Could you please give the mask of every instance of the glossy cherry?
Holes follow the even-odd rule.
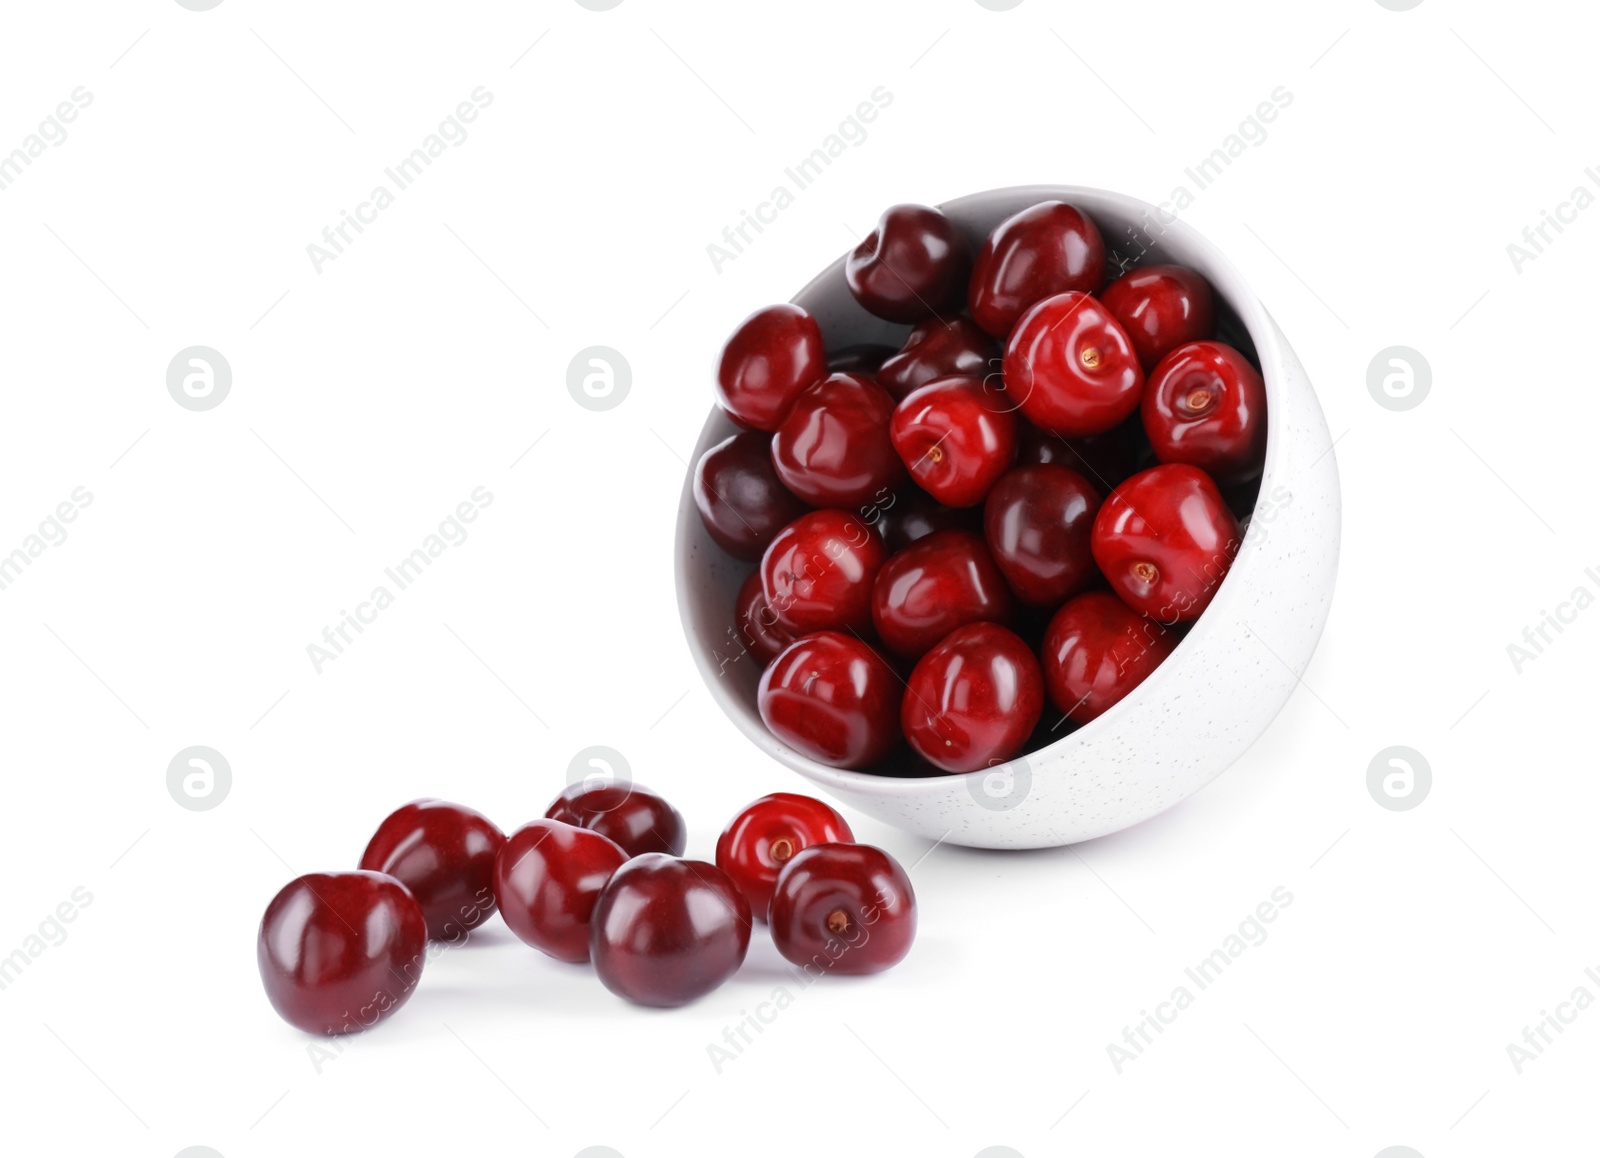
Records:
[[[619,845],[631,858],[654,851],[680,856],[686,845],[686,827],[682,815],[664,798],[638,784],[629,782],[595,783],[581,781],[570,785],[559,794],[546,811],[545,818],[583,827],[599,833]]]
[[[1103,591],[1089,591],[1067,602],[1054,615],[1046,631],[1042,652],[1045,687],[1055,707],[1079,725],[1098,717],[1137,686],[1170,654],[1178,641],[1173,632],[1128,607],[1116,596]]]
[[[903,550],[913,543],[937,531],[958,530],[981,532],[981,508],[947,508],[918,486],[905,486],[900,491],[873,505],[864,517],[881,536],[891,554]]]
[[[840,372],[873,374],[891,357],[897,353],[895,347],[872,343],[861,343],[829,351],[827,358],[827,368],[829,372]]]
[[[1260,473],[1264,462],[1267,436],[1266,394],[1262,377],[1238,350],[1219,342],[1198,340],[1171,350],[1152,374],[1142,402],[1142,421],[1157,458],[1166,463],[1184,463],[1201,468],[1223,487],[1248,480]]]
[[[834,629],[861,632],[871,630],[871,587],[887,553],[882,541],[859,516],[839,509],[809,512],[779,532],[764,554],[760,568],[764,597],[780,626],[794,637],[817,631]]]
[[[730,437],[706,450],[695,467],[693,486],[694,501],[709,534],[722,549],[737,558],[755,562],[779,530],[808,510],[806,504],[782,484],[772,462],[772,438],[761,431],[745,431]]]
[[[1013,593],[1024,603],[1038,607],[1054,607],[1088,587],[1097,574],[1090,546],[1090,533],[1101,502],[1101,494],[1087,478],[1068,467],[1050,464],[1020,466],[1007,473],[992,489],[985,505],[985,538],[989,551]]]
[[[554,958],[579,964],[589,959],[590,920],[596,901],[613,874],[630,858],[623,849],[600,833],[559,821],[535,820],[512,833],[496,858],[494,889],[504,921],[518,938]]]
[[[1133,344],[1146,375],[1169,353],[1180,345],[1210,337],[1214,319],[1213,293],[1204,276],[1186,267],[1163,264],[1137,267],[1113,281],[1098,295],[1107,310],[1116,318]]]
[[[652,853],[631,859],[613,875],[594,906],[590,924],[590,953],[598,976],[607,989],[635,1003],[655,1007],[679,1007],[718,988],[738,970],[748,951],[753,916],[748,901],[726,874],[712,864]]]
[[[902,349],[884,361],[876,373],[878,382],[898,400],[934,379],[953,375],[983,377],[999,369],[999,348],[993,339],[967,317],[944,319],[935,317],[925,320],[911,331]]]
[[[1145,470],[1117,487],[1102,505],[1092,531],[1091,544],[1096,563],[1117,594],[1132,608],[1166,625],[1198,618],[1214,597],[1240,545],[1239,524],[1224,503],[1215,483],[1202,471],[1189,465],[1169,464]]]
[[[1015,757],[1031,734],[1044,707],[1044,689],[1039,664],[1029,646],[1013,632],[994,623],[974,623],[954,630],[920,659],[912,672],[902,703],[902,726],[907,741],[926,761],[947,772],[964,773],[992,766]]]
[[[770,432],[777,429],[798,394],[828,372],[822,335],[816,320],[805,310],[789,303],[760,309],[744,320],[722,349],[716,384],[719,403],[743,426]]]
[[[876,494],[893,490],[902,483],[906,475],[889,436],[889,423],[896,403],[887,391],[868,376],[836,372],[800,393],[771,442],[772,465],[787,489],[812,506],[854,508],[869,502]]]
[[[1146,450],[1143,426],[1136,416],[1102,434],[1092,434],[1085,438],[1065,438],[1040,429],[1031,422],[1023,423],[1017,442],[1017,464],[1022,467],[1032,463],[1052,463],[1077,471],[1104,493],[1139,470],[1139,455]]]
[[[953,507],[969,507],[981,503],[996,480],[1010,467],[1015,454],[1018,420],[1005,393],[987,390],[983,380],[975,377],[947,377],[931,381],[911,393],[897,405],[889,428],[895,448],[916,483],[940,502]]]
[[[873,619],[879,638],[888,650],[906,659],[916,659],[958,627],[978,621],[1005,622],[1010,616],[1013,601],[1004,579],[981,536],[965,531],[936,531],[889,558],[879,572],[873,592]]]
[[[738,642],[755,657],[759,665],[763,666],[774,658],[792,641],[792,637],[777,624],[776,616],[766,604],[759,571],[753,571],[742,583],[735,602],[735,624],[738,634]]]
[[[820,632],[797,639],[766,668],[760,680],[757,699],[759,712],[768,729],[779,739],[811,759],[835,767],[858,769],[878,764],[893,751],[899,740],[901,679],[881,654],[857,637],[834,632]]]
[[[396,1011],[409,997],[420,977],[425,958],[427,931],[421,908],[408,889],[389,875],[366,871],[305,874],[286,885],[268,905],[258,932],[258,965],[267,996],[279,1015],[296,1027],[313,1034],[336,1035],[365,1030]]]
[[[853,843],[854,837],[843,817],[830,806],[811,797],[790,793],[774,793],[756,800],[733,818],[717,840],[716,862],[748,899],[754,919],[765,924],[768,919],[768,910],[780,871],[797,853],[816,844],[832,842]]]
[[[1145,378],[1129,338],[1102,304],[1086,294],[1071,292],[1044,299],[1026,311],[1010,335],[1004,357],[1004,376],[1008,392],[1028,419],[1045,430],[1071,439],[1111,431],[1138,409]]]
[[[975,262],[968,293],[969,312],[976,323],[991,335],[1004,339],[1022,314],[1037,302],[1066,291],[1095,292],[1104,283],[1105,249],[1101,234],[1091,219],[1075,208],[1059,201],[1047,201],[1023,210],[1001,223],[987,238]]]
[[[467,807],[435,799],[421,799],[402,806],[384,820],[367,845],[358,865],[359,869],[389,874],[407,886],[421,907],[430,939],[456,941],[496,912],[492,883],[494,859],[505,839],[501,830],[479,812]]]
[[[873,845],[826,843],[807,848],[791,859],[781,873],[771,902],[770,920],[773,943],[783,957],[813,977],[829,973],[856,975],[878,973],[895,965],[909,953],[916,935],[917,903],[908,875],[895,859]]]
[[[915,204],[894,205],[882,213],[877,226],[847,257],[844,271],[848,288],[861,305],[876,316],[893,322],[910,323],[959,307],[965,292],[969,266],[969,253],[965,239],[952,221],[937,209]]]

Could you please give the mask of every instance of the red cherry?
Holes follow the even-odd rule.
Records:
[[[267,906],[258,933],[258,966],[268,998],[283,1020],[311,1034],[338,1035],[369,1028],[404,1004],[420,978],[425,956],[427,932],[421,908],[408,889],[392,877],[372,871],[305,874],[286,885]]]
[[[981,531],[981,510],[977,508],[951,508],[939,503],[919,487],[909,485],[872,508],[867,519],[880,535],[891,554],[900,551],[934,532],[944,530]]]
[[[1207,471],[1222,487],[1245,481],[1260,473],[1264,463],[1267,435],[1266,393],[1262,377],[1237,349],[1214,341],[1195,341],[1172,350],[1153,372],[1142,403],[1143,423],[1157,458],[1166,463],[1185,463]]]
[[[844,267],[847,286],[860,304],[876,316],[893,322],[912,323],[960,305],[968,269],[968,246],[953,222],[939,210],[915,204],[894,205],[883,213],[876,228],[848,256]]]
[[[1019,437],[1018,464],[1055,464],[1067,467],[1087,477],[1102,491],[1107,491],[1138,471],[1141,454],[1147,451],[1141,423],[1135,417],[1102,434],[1069,440],[1036,427],[1030,422],[1022,423]]]
[[[520,940],[559,960],[575,963],[589,961],[590,920],[596,901],[613,874],[630,858],[618,845],[595,831],[548,819],[533,821],[511,834],[495,861],[494,889],[504,920]]]
[[[870,845],[826,843],[812,846],[793,857],[781,872],[771,904],[771,931],[775,947],[787,960],[803,969],[811,978],[827,973],[855,975],[878,973],[891,967],[908,955],[916,934],[917,906],[911,883],[903,868],[890,855]]]
[[[870,343],[862,343],[840,348],[827,355],[827,368],[829,372],[841,372],[867,374],[874,374],[896,351],[892,346]]]
[[[964,773],[992,766],[1016,756],[1039,720],[1044,701],[1044,689],[1038,661],[1026,643],[1011,631],[992,623],[973,623],[952,632],[917,661],[902,702],[902,726],[906,739],[922,757],[946,772]]]
[[[947,320],[936,317],[924,321],[911,331],[902,349],[884,361],[875,376],[897,401],[933,379],[955,375],[983,377],[998,368],[998,349],[993,339],[968,318],[962,316]]]
[[[427,797],[402,806],[383,821],[367,845],[358,865],[359,869],[392,875],[409,889],[422,909],[430,939],[459,941],[496,911],[492,882],[494,859],[505,839],[503,832],[484,816],[471,808]]]
[[[899,740],[901,679],[878,652],[857,637],[826,631],[798,638],[763,671],[758,690],[758,706],[762,719],[777,738],[812,759],[834,767],[858,769],[878,764],[893,751]]]
[[[1193,466],[1173,464],[1153,467],[1120,484],[1103,503],[1092,530],[1091,543],[1095,561],[1117,594],[1132,608],[1167,625],[1197,618],[1211,602],[1240,545],[1239,526],[1210,477]]]
[[[870,377],[836,372],[805,390],[797,399],[771,442],[772,462],[781,481],[793,493],[814,506],[852,508],[868,502],[875,495],[900,485],[905,473],[889,437],[889,423],[896,401]]]
[[[990,394],[981,378],[948,376],[923,385],[900,402],[892,417],[890,431],[894,446],[916,483],[940,502],[953,507],[970,507],[982,502],[994,482],[1009,468],[1014,457],[1018,422],[1003,394]]]
[[[1154,265],[1135,268],[1112,282],[1099,296],[1106,309],[1116,318],[1131,340],[1146,375],[1171,351],[1182,344],[1209,337],[1213,326],[1213,297],[1211,287],[1204,277],[1189,268],[1175,265]]]
[[[1097,574],[1090,546],[1090,534],[1102,498],[1094,486],[1080,474],[1062,465],[1019,466],[1003,476],[991,491],[985,504],[985,539],[996,565],[1019,600],[1032,606],[1055,607],[1090,584]],[[893,564],[893,559],[880,575],[879,583]]]
[[[792,641],[792,637],[777,624],[776,617],[765,602],[759,570],[749,574],[742,584],[735,603],[735,621],[739,635],[738,640],[764,667]]]
[[[854,837],[847,823],[837,811],[815,798],[789,793],[775,793],[760,798],[740,812],[723,831],[717,843],[716,862],[747,898],[756,921],[765,923],[778,876],[789,860],[804,849],[825,842],[853,843]]]
[[[634,858],[617,870],[595,904],[590,924],[590,953],[600,980],[610,991],[638,1004],[659,1007],[681,1006],[716,989],[738,970],[748,951],[752,920],[749,904],[725,873],[712,864],[653,853]]]
[[[631,858],[654,851],[680,856],[686,845],[686,827],[682,815],[662,797],[638,784],[623,782],[596,785],[580,781],[570,785],[559,794],[546,811],[545,818],[592,830],[613,841]]]
[[[1071,439],[1110,431],[1138,409],[1145,378],[1128,336],[1101,303],[1084,293],[1068,292],[1040,301],[1026,312],[1012,332],[1004,356],[1004,376],[1008,393],[1015,397],[1023,414],[1042,429]]]
[[[756,561],[777,532],[806,511],[806,504],[783,486],[772,462],[772,438],[761,432],[749,431],[734,435],[706,450],[695,467],[693,490],[696,506],[710,535],[722,549],[740,560]]]
[[[984,243],[974,267],[968,291],[969,311],[975,322],[991,335],[1004,339],[1022,314],[1037,302],[1066,291],[1095,292],[1104,283],[1105,249],[1099,230],[1091,219],[1070,205],[1049,200],[1019,212],[996,227]]]
[[[814,318],[801,307],[782,303],[756,311],[743,322],[725,344],[721,355],[716,384],[720,404],[742,425],[771,432],[778,428],[798,394],[826,374],[826,357],[820,328]]]
[[[1054,706],[1077,724],[1084,724],[1104,713],[1142,682],[1173,650],[1178,640],[1172,632],[1128,607],[1113,594],[1093,590],[1068,601],[1056,612],[1046,631],[1042,654],[1044,682]]]
[[[1005,621],[1010,615],[1012,602],[1006,583],[980,536],[966,531],[938,531],[890,557],[878,574],[873,593],[873,620],[880,639],[889,650],[907,659],[916,659],[958,627],[980,621]]]
[[[779,532],[766,551],[761,564],[763,594],[780,627],[793,636],[833,629],[867,632],[871,626],[871,587],[887,554],[880,538],[858,517],[841,509],[809,512]]]

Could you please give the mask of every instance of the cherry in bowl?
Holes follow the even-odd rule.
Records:
[[[793,636],[826,630],[865,632],[871,629],[871,599],[873,583],[887,553],[882,541],[859,516],[847,511],[833,509],[809,512],[779,532],[763,556],[760,569],[764,597],[779,626]]]
[[[780,740],[814,760],[834,767],[858,769],[880,764],[899,744],[901,679],[880,653],[856,636],[832,632],[820,632],[797,639],[766,668],[760,679],[757,696],[758,711],[767,728]]]
[[[687,836],[684,818],[667,800],[639,784],[629,782],[595,783],[579,781],[566,787],[546,810],[545,818],[592,830],[612,841],[631,857],[657,852],[678,856],[684,851]]]
[[[708,449],[697,462],[694,474],[693,493],[697,508],[710,536],[724,551],[741,560],[756,562],[780,529],[805,513],[807,505],[784,485],[773,465],[772,438],[761,431],[746,431],[733,435]]]
[[[1266,395],[1262,376],[1237,349],[1216,341],[1196,341],[1175,348],[1162,360],[1150,378],[1141,406],[1143,424],[1157,459],[1163,462],[1188,464],[1206,471],[1221,488],[1249,481],[1261,472],[1265,458],[1267,434]]]
[[[1102,302],[1122,326],[1132,342],[1146,375],[1171,351],[1181,345],[1210,337],[1214,319],[1213,295],[1209,283],[1197,272],[1181,265],[1159,264],[1134,268],[1108,285],[1099,295]]]
[[[1099,229],[1089,217],[1076,208],[1061,201],[1045,201],[1023,210],[1001,222],[988,236],[976,260],[968,290],[969,311],[975,322],[989,334],[1004,339],[1025,311],[1043,299],[1068,291],[1094,293],[1104,283],[1105,249]]]
[[[847,285],[854,297],[866,310],[885,320],[902,323],[916,322],[959,305],[966,287],[970,259],[966,242],[953,222],[937,209],[915,204],[899,204],[884,211],[875,229],[847,257],[844,270]]]
[[[760,309],[744,320],[723,347],[716,378],[718,401],[737,423],[747,428],[771,432],[778,428],[799,393],[827,374],[827,359],[820,327],[809,313],[796,305],[780,304]]]
[[[803,850],[784,865],[771,902],[770,925],[774,944],[782,956],[814,977],[829,973],[852,975],[874,974],[892,967],[910,953],[917,927],[917,902],[908,876],[895,859],[874,846],[826,842]]]
[[[1101,494],[1082,474],[1059,464],[1018,466],[1001,478],[991,491],[985,505],[985,538],[994,562],[1019,600],[1033,607],[1055,607],[1094,582],[1097,573],[1091,549],[1091,530],[1101,502]]]
[[[1024,314],[1008,339],[1004,360],[1005,387],[1025,417],[1042,429],[1071,439],[1111,431],[1138,410],[1145,378],[1130,339],[1106,308],[1087,294],[1068,292],[1042,300]]]
[[[817,507],[855,508],[902,483],[906,474],[890,440],[889,425],[896,401],[870,377],[851,373],[834,373],[799,394],[771,442],[772,464],[784,486],[803,501]]]
[[[836,810],[814,798],[792,793],[772,793],[753,802],[732,819],[718,839],[715,863],[730,877],[748,901],[756,921],[767,923],[769,906],[781,870],[803,849],[822,843],[853,843],[854,838],[849,826]]]
[[[914,328],[908,336],[902,349],[884,361],[875,375],[879,383],[898,400],[934,379],[953,376],[985,377],[999,368],[998,349],[994,340],[967,317],[943,318],[929,318]]]
[[[920,659],[910,677],[902,703],[902,726],[906,739],[917,753],[941,771],[963,773],[993,766],[1017,755],[1032,733],[1044,706],[1044,689],[1039,664],[1030,647],[1017,634],[993,623],[973,623],[955,630]]]
[[[916,659],[959,626],[980,621],[1006,622],[1010,615],[1013,603],[1006,582],[980,535],[953,529],[929,534],[890,558],[879,571],[873,593],[873,620],[880,640],[889,651],[905,659]]]
[[[960,376],[935,379],[912,392],[897,405],[889,429],[894,446],[915,482],[942,504],[958,508],[976,506],[984,500],[991,486],[1013,464],[1019,423],[1005,392],[990,390],[982,378]]]
[[[1046,631],[1043,648],[1043,677],[1053,705],[1075,723],[1088,724],[1126,696],[1172,653],[1177,641],[1174,633],[1125,605],[1118,597],[1103,591],[1089,591],[1067,602],[1057,610]]]
[[[431,940],[457,941],[495,913],[496,905],[492,884],[494,861],[505,839],[500,829],[475,809],[432,798],[410,802],[389,815],[371,838],[360,860],[359,869],[389,874],[407,887],[420,905]]]

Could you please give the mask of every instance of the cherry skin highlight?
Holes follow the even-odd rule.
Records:
[[[696,465],[692,490],[696,506],[711,538],[727,553],[744,561],[756,561],[779,530],[807,511],[806,504],[782,484],[772,462],[772,438],[760,431],[747,431],[731,436],[707,450]]]
[[[1044,637],[1044,685],[1057,709],[1076,724],[1087,724],[1145,681],[1178,644],[1177,637],[1153,619],[1147,619],[1108,591],[1089,591],[1064,603],[1051,620]]]
[[[506,923],[521,941],[559,960],[578,964],[589,960],[590,918],[599,896],[614,873],[629,859],[623,849],[597,832],[557,821],[538,819],[513,832],[502,848],[495,863],[495,894]]]
[[[760,569],[764,597],[779,626],[794,637],[822,630],[868,632],[871,627],[871,589],[877,573],[887,555],[881,539],[857,516],[841,509],[809,512],[779,532],[764,554]]]
[[[1164,463],[1183,463],[1201,468],[1223,487],[1247,481],[1260,473],[1264,464],[1267,435],[1266,393],[1262,377],[1238,350],[1219,342],[1199,341],[1180,346],[1167,355],[1152,374],[1142,402],[1142,421],[1157,458]]]
[[[358,865],[359,869],[389,874],[407,887],[421,908],[431,940],[460,941],[496,911],[492,882],[494,860],[505,838],[501,830],[479,812],[464,806],[429,798],[407,803],[385,819],[367,845]]]
[[[722,349],[716,382],[719,403],[741,426],[771,432],[777,430],[798,394],[827,373],[826,355],[820,328],[813,317],[797,305],[781,304],[758,310],[741,323]]]
[[[811,759],[833,767],[862,769],[882,762],[898,745],[902,683],[883,656],[857,637],[833,632],[820,632],[797,639],[765,669],[759,683],[757,702],[762,720],[777,738]]]
[[[727,875],[711,864],[652,853],[633,858],[614,874],[595,904],[590,923],[590,954],[601,982],[612,992],[636,1004],[658,1007],[681,1006],[718,988],[738,970],[748,951],[752,921],[749,903]]]
[[[891,440],[915,482],[941,503],[956,508],[977,506],[1014,460],[1018,422],[1005,394],[987,391],[982,378],[950,377],[933,380],[909,394],[896,408],[890,426]]]
[[[919,657],[960,625],[981,621],[1003,622],[1011,616],[1012,600],[1005,581],[981,536],[965,531],[942,531],[931,534],[890,558],[879,572],[873,593],[873,622],[886,649],[907,660]]]
[[[917,927],[917,902],[907,873],[890,855],[875,847],[857,844],[829,843],[815,845],[794,856],[781,871],[771,904],[770,921],[774,945],[787,960],[810,973],[860,975],[881,972],[902,961],[912,947]]]
[[[368,871],[305,874],[286,885],[267,906],[258,933],[258,966],[269,1001],[284,1020],[310,1034],[339,1035],[367,1029],[403,1006],[419,980],[425,958],[427,931],[421,908],[407,888],[389,875]]]
[[[591,784],[580,781],[565,788],[546,810],[545,818],[592,830],[612,841],[632,858],[652,851],[681,856],[686,844],[686,827],[682,815],[662,797],[636,783]]]
[[[1072,439],[1110,431],[1138,410],[1145,379],[1129,337],[1102,304],[1086,294],[1068,292],[1040,301],[1021,317],[1008,341],[1004,358],[1004,376],[1008,393],[1014,397],[1023,414],[1041,429]]]
[[[1036,726],[1044,705],[1044,689],[1039,664],[1028,644],[1012,632],[993,623],[973,623],[955,630],[917,661],[902,702],[902,726],[906,738],[919,755],[944,772],[965,773],[992,766],[1016,756]]]
[[[952,319],[932,318],[925,320],[912,330],[901,350],[884,361],[876,373],[877,380],[898,401],[914,390],[937,378],[953,376],[985,377],[999,368],[999,350],[994,340],[967,317],[957,317]]]
[[[1149,374],[1167,353],[1184,344],[1210,337],[1214,321],[1213,295],[1209,283],[1198,272],[1178,265],[1160,265],[1137,267],[1110,283],[1099,296],[1106,309],[1114,316],[1132,341],[1145,374]]]
[[[733,818],[717,840],[716,862],[746,897],[755,919],[766,924],[771,900],[781,870],[796,854],[813,845],[832,842],[853,843],[854,838],[849,826],[836,810],[814,798],[792,793],[774,793],[756,800]]]
[[[953,222],[937,209],[911,203],[891,206],[881,216],[877,226],[847,257],[845,265],[846,284],[857,301],[872,314],[892,322],[912,323],[960,306],[969,269],[967,244]]]
[[[1018,600],[1033,607],[1054,607],[1091,585],[1097,574],[1090,544],[1091,530],[1102,499],[1099,492],[1085,477],[1063,465],[1018,466],[1001,478],[990,493],[985,505],[985,539],[995,563]]]
[[[867,376],[835,372],[800,394],[771,442],[772,465],[787,490],[813,506],[853,508],[865,503],[880,492],[892,490],[903,482],[906,473],[889,438],[889,422],[896,403],[886,390]]]
[[[1061,202],[1047,201],[1019,212],[996,227],[985,242],[976,260],[968,290],[969,313],[979,326],[993,336],[1004,339],[1025,311],[1041,300],[1068,291],[1094,293],[1104,284],[1105,246],[1096,224],[1076,208]]]

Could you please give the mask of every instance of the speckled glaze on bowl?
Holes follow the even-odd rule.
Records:
[[[686,478],[680,505],[676,550],[677,598],[691,650],[713,696],[734,723],[763,751],[838,799],[876,818],[931,839],[987,848],[1033,848],[1068,844],[1118,831],[1169,808],[1219,775],[1261,735],[1289,697],[1312,656],[1327,617],[1335,580],[1340,530],[1338,473],[1326,422],[1304,371],[1281,332],[1227,258],[1181,220],[1161,226],[1155,207],[1126,196],[1083,187],[1030,186],[979,193],[940,206],[960,225],[976,249],[988,232],[1007,216],[1045,199],[1065,200],[1093,216],[1112,251],[1196,268],[1218,292],[1218,333],[1236,345],[1255,348],[1268,394],[1269,436],[1260,496],[1236,560],[1209,607],[1165,663],[1109,712],[1048,745],[1004,765],[970,774],[899,776],[838,770],[818,763],[785,746],[766,729],[755,706],[759,667],[741,646],[732,611],[737,587],[751,568],[723,554],[703,528]],[[860,343],[900,345],[909,328],[874,319],[857,305],[845,285],[842,256],[793,299],[819,320],[830,349]],[[735,431],[728,419],[714,407],[694,456]],[[752,791],[768,791],[772,784],[752,781]]]

